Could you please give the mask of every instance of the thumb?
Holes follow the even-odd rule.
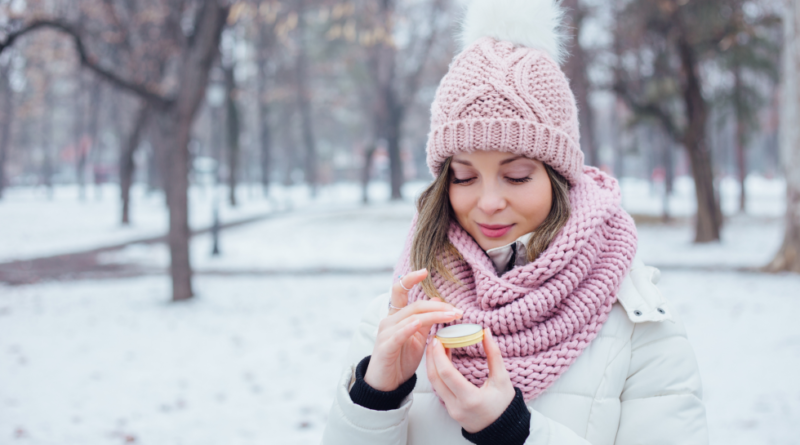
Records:
[[[487,358],[487,363],[489,371],[489,379],[499,379],[504,380],[508,379],[507,371],[504,364],[502,354],[498,346],[493,337],[490,328],[485,328],[484,333],[483,345]]]

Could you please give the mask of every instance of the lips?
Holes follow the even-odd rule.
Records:
[[[505,225],[499,225],[497,224],[493,225],[487,224],[483,224],[477,223],[480,229],[484,236],[491,238],[498,238],[504,236],[515,224]]]

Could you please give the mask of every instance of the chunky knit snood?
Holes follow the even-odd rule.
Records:
[[[460,282],[449,281],[436,273],[432,274],[433,282],[446,301],[463,310],[465,315],[457,323],[475,323],[491,330],[499,346],[513,384],[521,390],[527,402],[543,392],[563,374],[597,335],[607,318],[623,279],[627,273],[636,251],[637,239],[634,221],[620,206],[620,190],[616,180],[593,167],[584,167],[583,174],[570,191],[571,216],[565,226],[541,255],[532,262],[515,268],[499,277],[487,255],[467,232],[454,221],[450,226],[449,239],[463,257],[447,261],[445,265]],[[453,350],[453,364],[470,381],[479,387],[489,375],[484,349],[480,343],[473,346]],[[410,272],[410,248],[416,224],[415,218],[406,243],[406,248],[396,268],[396,276]],[[417,285],[409,294],[409,303],[429,298]],[[434,325],[432,335],[445,325]]]

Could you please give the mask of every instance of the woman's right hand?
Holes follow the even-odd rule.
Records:
[[[429,300],[416,302],[408,306],[408,291],[403,288],[411,289],[427,277],[427,270],[422,269],[406,274],[392,287],[391,304],[402,309],[390,309],[389,315],[380,322],[374,348],[364,379],[367,384],[377,390],[387,392],[395,390],[414,374],[420,363],[425,349],[428,335],[433,324],[450,322],[459,318],[463,315],[462,311],[447,303]]]

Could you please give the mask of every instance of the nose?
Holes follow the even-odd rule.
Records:
[[[498,185],[489,183],[484,186],[481,191],[481,195],[479,198],[477,206],[480,211],[490,216],[500,212],[506,208],[507,202],[505,197]]]

